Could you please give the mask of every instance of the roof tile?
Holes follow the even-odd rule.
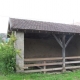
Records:
[[[9,22],[10,26],[10,27],[12,30],[15,29],[20,29],[33,30],[39,30],[48,31],[52,31],[55,32],[53,31],[58,32],[67,32],[76,33],[80,33],[80,26],[76,25],[63,24],[59,23],[47,22],[38,21],[28,20],[20,19],[10,18]]]

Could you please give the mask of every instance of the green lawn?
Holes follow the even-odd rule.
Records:
[[[80,70],[78,71],[72,72],[68,72],[60,74],[45,74],[41,73],[43,74],[39,73],[27,74],[18,74],[20,73],[11,74],[4,76],[6,75],[0,75],[0,80],[80,80]]]

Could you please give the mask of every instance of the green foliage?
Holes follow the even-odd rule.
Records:
[[[0,38],[0,43],[4,42],[3,41],[1,35]]]
[[[15,72],[16,68],[16,54],[20,52],[20,51],[15,49],[14,47],[14,43],[16,40],[16,38],[13,33],[10,35],[9,43],[8,41],[7,43],[5,42],[1,43],[0,46],[0,72],[5,73],[11,73]]]

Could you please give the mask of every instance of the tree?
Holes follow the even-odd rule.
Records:
[[[14,34],[12,33],[10,36],[10,38],[8,42],[2,42],[2,44],[0,44],[0,73],[7,73],[5,74],[10,73],[12,73],[16,71],[16,66],[17,68],[16,61],[16,54],[18,54],[19,56],[20,50],[15,49],[14,44],[14,43],[16,40],[16,38]],[[2,38],[1,37],[1,39],[2,39]]]
[[[7,36],[8,35],[4,33],[0,33],[0,43],[3,43],[1,42],[6,41]]]
[[[0,43],[4,42],[3,41],[2,37],[0,35]]]

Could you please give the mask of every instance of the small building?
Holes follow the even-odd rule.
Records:
[[[80,26],[75,25],[63,24],[59,23],[45,22],[40,21],[28,20],[20,19],[10,18],[9,21],[8,29],[8,33],[11,33],[13,31],[17,39],[15,43],[15,48],[20,49],[21,49],[21,53],[20,54],[22,58],[20,58],[17,54],[16,57],[16,63],[19,67],[18,69],[17,67],[17,72],[24,72],[28,73],[33,72],[42,72],[46,73],[47,72],[64,71],[72,69],[76,69],[80,68]]]

